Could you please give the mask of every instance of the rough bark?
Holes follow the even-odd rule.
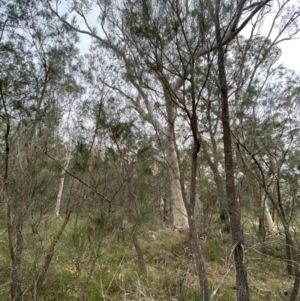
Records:
[[[218,61],[218,74],[221,93],[222,109],[223,142],[224,146],[225,171],[226,177],[226,192],[229,212],[232,237],[232,241],[236,274],[236,284],[237,288],[236,295],[238,301],[246,301],[250,300],[250,294],[248,286],[247,275],[244,257],[244,240],[241,223],[241,217],[240,210],[235,184],[233,159],[230,124],[230,118],[228,100],[228,90],[225,67],[225,60],[220,27],[219,14],[220,8],[217,0],[215,19],[215,32],[218,45],[217,55]]]
[[[145,271],[145,265],[143,253],[138,240],[135,234],[133,237],[133,244],[135,248],[137,255],[138,259],[138,263],[140,271],[143,272]]]
[[[206,270],[205,266],[204,257],[199,240],[194,218],[194,210],[196,199],[196,183],[197,161],[197,157],[200,146],[195,140],[194,145],[194,151],[192,157],[191,175],[190,202],[188,205],[189,214],[188,215],[188,220],[189,226],[194,257],[196,265],[197,273],[199,278],[200,288],[202,292],[203,296],[203,301],[207,301],[211,299],[210,298],[209,288]]]
[[[196,139],[194,139],[194,143],[193,152],[191,160],[191,177],[190,198],[188,203],[184,185],[181,177],[180,184],[184,202],[188,212],[187,216],[189,228],[190,237],[195,263],[197,274],[199,279],[200,289],[202,293],[202,300],[206,301],[210,300],[210,295],[207,275],[205,265],[204,257],[199,238],[194,218],[194,210],[196,199],[196,178],[197,168],[198,154],[200,147],[199,141]]]

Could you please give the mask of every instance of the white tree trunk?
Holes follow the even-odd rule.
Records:
[[[188,229],[188,225],[187,212],[184,203],[180,183],[179,176],[180,178],[179,166],[176,152],[175,148],[174,143],[169,141],[168,157],[166,158],[168,162],[169,173],[170,181],[170,185],[171,199],[173,215],[173,224],[175,228],[182,230]]]
[[[66,164],[64,168],[61,173],[61,177],[59,189],[56,202],[55,212],[55,216],[58,217],[59,217],[60,210],[61,204],[61,200],[64,187],[65,177],[65,169],[67,169],[68,168],[71,157],[71,153],[69,152],[66,158]]]
[[[265,201],[264,208],[264,222],[265,230],[266,234],[270,234],[269,235],[273,233],[275,229],[275,224],[272,218],[267,201]]]
[[[173,225],[178,229],[183,230],[188,229],[187,213],[186,210],[185,206],[182,199],[182,195],[179,180],[174,178],[175,179],[172,179],[170,184],[173,215]]]

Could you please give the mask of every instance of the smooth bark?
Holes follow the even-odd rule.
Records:
[[[187,212],[183,200],[182,193],[180,184],[179,165],[177,160],[177,156],[173,141],[170,141],[170,145],[168,151],[169,155],[166,159],[168,162],[168,167],[170,182],[170,190],[172,206],[173,216],[173,223],[174,227],[180,230],[187,230],[188,226]]]
[[[61,202],[62,195],[63,193],[65,178],[66,171],[68,168],[71,157],[71,153],[70,152],[67,156],[66,161],[67,159],[66,164],[64,168],[61,173],[61,177],[60,182],[59,189],[56,202],[55,212],[55,216],[58,217],[60,212]]]

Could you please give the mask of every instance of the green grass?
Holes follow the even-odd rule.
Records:
[[[132,243],[131,229],[119,230],[123,233],[105,231],[101,234],[102,229],[91,230],[87,221],[79,219],[75,227],[75,221],[71,220],[57,246],[53,260],[42,291],[38,295],[37,300],[72,301],[80,300],[81,292],[95,255],[97,258],[94,272],[89,282],[86,292],[86,301],[103,300],[127,301],[132,300],[140,301],[151,300],[163,301],[167,300],[194,301],[201,299],[197,274],[195,272],[192,253],[187,235],[176,232],[162,225],[140,231],[138,237],[145,261],[146,269],[143,273],[139,271],[137,256]],[[286,300],[294,279],[286,275],[284,238],[280,236],[268,240],[266,244],[266,255],[258,245],[251,247],[254,240],[257,244],[256,235],[248,230],[246,236],[246,244],[249,249],[246,254],[246,262],[251,292],[251,300]],[[200,241],[204,254],[211,292],[221,283],[220,287],[215,296],[215,300],[235,300],[235,274],[232,266],[233,260],[229,234],[220,233],[219,230],[212,230],[208,234],[206,241]],[[44,261],[45,252],[59,228],[62,221],[62,218],[53,220],[49,219],[39,224],[38,235],[33,235],[29,221],[25,226],[23,259],[22,263],[23,279],[23,289],[25,293],[25,299],[30,301],[29,290]],[[3,225],[0,231],[0,288],[1,300],[9,300],[10,272],[10,259],[7,243],[6,230]],[[102,240],[100,252],[94,254],[98,240]],[[181,288],[178,282],[183,273],[187,273]]]

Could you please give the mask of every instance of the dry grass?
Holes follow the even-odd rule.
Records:
[[[80,300],[82,287],[90,268],[92,260],[97,255],[95,270],[87,288],[86,300],[143,301],[192,301],[201,299],[197,274],[195,272],[193,259],[187,235],[178,233],[167,228],[160,230],[155,229],[142,231],[138,237],[145,261],[146,269],[144,273],[139,272],[137,256],[132,243],[130,231],[122,234],[122,240],[117,232],[108,233],[103,240],[100,254],[94,254],[98,236],[96,232],[92,238],[92,242],[88,242],[85,234],[75,236],[71,225],[66,231],[57,251],[45,284],[45,290],[38,300],[67,300]],[[293,283],[293,279],[286,275],[286,269],[284,259],[284,241],[282,237],[274,237],[267,242],[267,254],[263,254],[259,244],[254,244],[255,239],[250,234],[246,235],[247,246],[246,261],[251,292],[251,300],[286,300]],[[208,236],[206,241],[200,241],[204,252],[211,291],[217,290],[214,300],[235,300],[235,276],[229,235],[212,231]],[[28,287],[32,280],[34,258],[29,239],[24,254],[23,269],[25,278],[23,288]],[[6,251],[0,260],[0,278],[3,283],[9,281],[7,271],[9,267],[8,253]],[[8,301],[9,286],[0,286],[0,292]],[[42,261],[42,252],[38,258],[37,263]],[[1,242],[1,249],[5,245],[3,236]],[[81,232],[86,228],[82,224]],[[178,285],[183,279],[183,286]]]

